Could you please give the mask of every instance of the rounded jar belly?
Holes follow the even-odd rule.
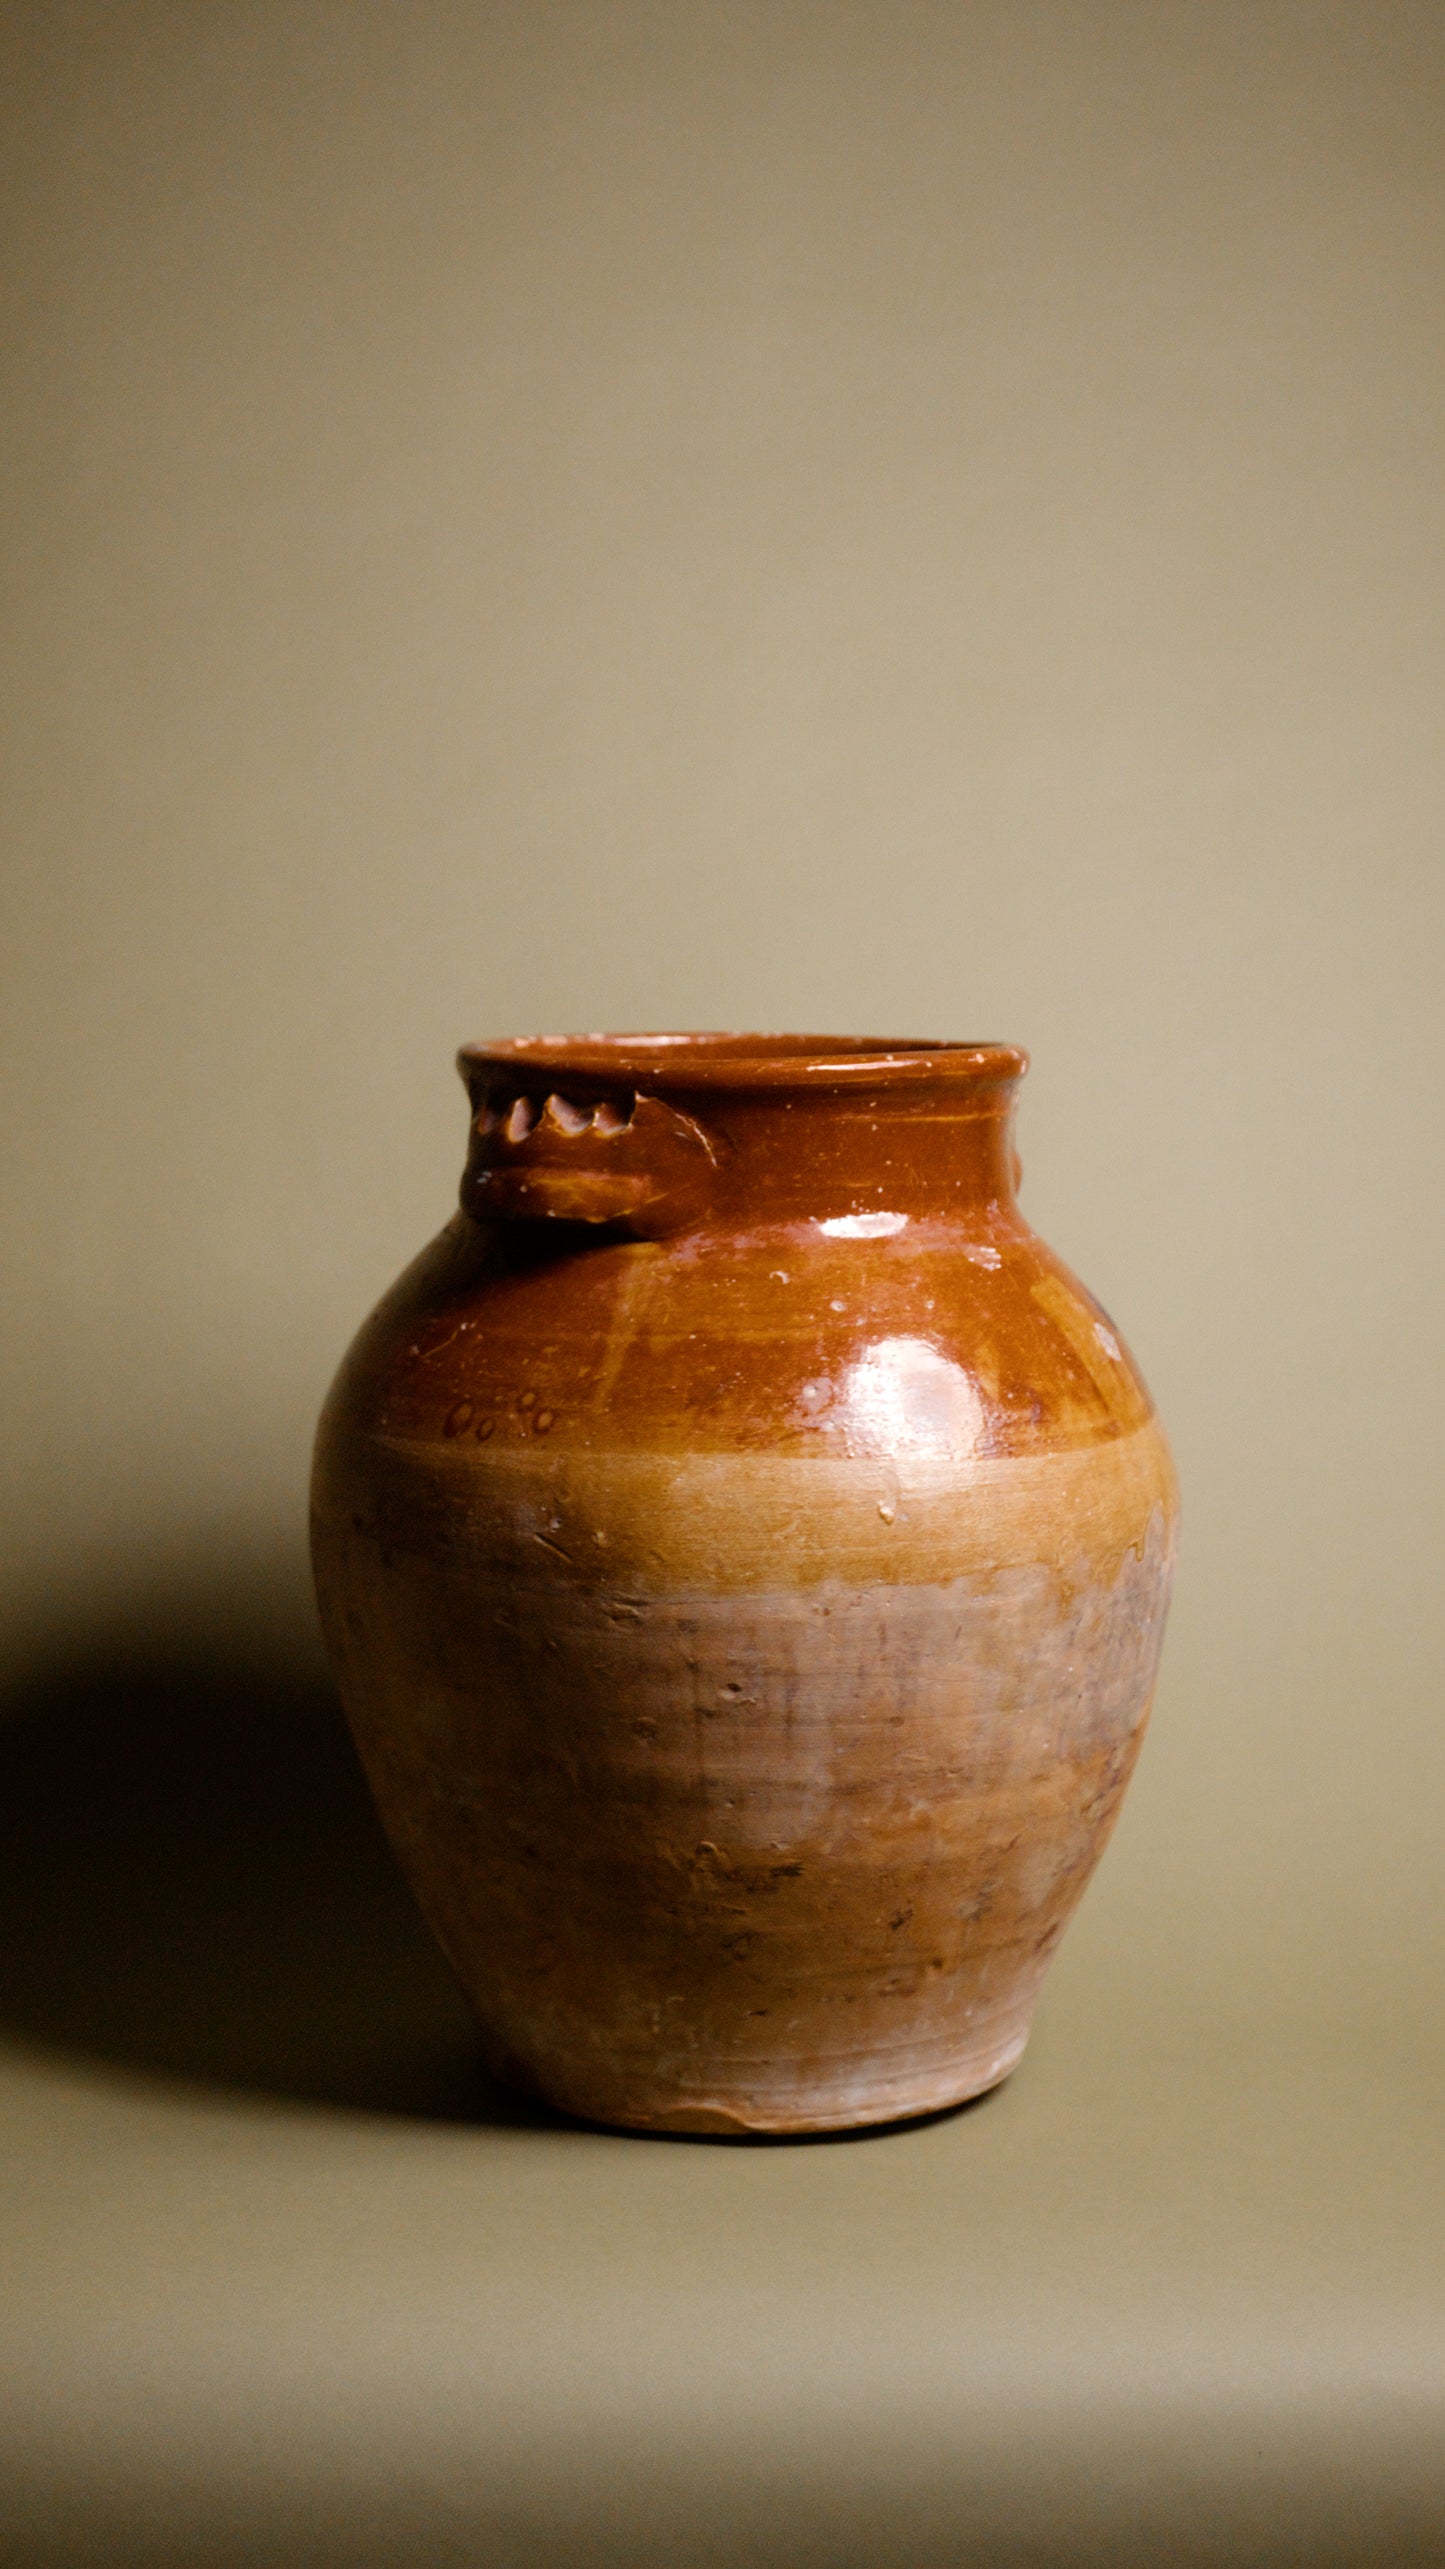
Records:
[[[669,2130],[829,2129],[911,2116],[980,2093],[1018,2060],[1048,1958],[1104,1844],[1136,1754],[1153,1686],[1172,1562],[1175,1491],[1168,1451],[1143,1385],[1103,1314],[1021,1221],[1006,1187],[908,1203],[895,1170],[873,1210],[811,1213],[740,1197],[656,1237],[622,1236],[618,1226],[459,1216],[368,1322],[337,1380],[318,1436],[314,1543],[325,1630],[362,1756],[393,1845],[479,2019],[490,2063],[508,2081],[597,2121]]]

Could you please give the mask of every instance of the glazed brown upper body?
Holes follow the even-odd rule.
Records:
[[[385,1820],[506,2074],[599,2119],[689,2128],[806,2128],[917,2111],[987,2084],[1017,2057],[1045,1960],[1107,1833],[1147,1711],[1172,1551],[1173,1473],[1147,1394],[1109,1319],[1027,1227],[1014,1201],[1011,1107],[1024,1056],[1005,1046],[898,1047],[784,1038],[641,1038],[500,1044],[463,1053],[474,1123],[461,1212],[383,1302],[343,1365],[317,1439],[316,1547],[322,1616]]]

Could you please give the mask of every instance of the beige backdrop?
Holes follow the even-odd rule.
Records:
[[[55,1],[6,13],[3,270],[8,581],[4,899],[4,1654],[18,1684],[71,1659],[243,1651],[303,1678],[313,1650],[301,1539],[310,1424],[346,1336],[452,1202],[465,1128],[451,1050],[478,1033],[634,1025],[798,1027],[1021,1040],[1034,1055],[1022,1116],[1026,1211],[1122,1321],[1173,1432],[1186,1499],[1184,1564],[1155,1729],[1118,1839],[1059,1970],[1053,2019],[1137,2062],[1160,2042],[1312,2040],[1321,2064],[1434,2058],[1445,1999],[1441,1280],[1445,17],[1429,0],[831,0],[525,0]],[[1314,2253],[1363,2215],[1345,2144]],[[1270,2163],[1287,2161],[1309,2113],[1283,2106]]]

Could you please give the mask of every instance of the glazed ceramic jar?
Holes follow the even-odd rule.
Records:
[[[1000,2081],[1021,2055],[1045,1966],[1112,1827],[1149,1708],[1169,1584],[1176,1502],[1169,1452],[1148,1395],[1111,1322],[1016,1210],[1010,1112],[1026,1058],[1013,1048],[731,1035],[509,1041],[463,1051],[474,1125],[460,1211],[365,1324],[322,1416],[313,1485],[315,1561],[325,1632],[359,1748],[395,1850],[478,2018],[497,2075],[576,2114],[619,2126],[779,2133],[873,2124],[949,2105]]]

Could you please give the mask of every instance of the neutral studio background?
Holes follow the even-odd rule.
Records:
[[[1211,2558],[1445,2557],[1445,2510],[1400,2421],[1443,2384],[1437,2072],[1445,2007],[1442,1545],[1445,995],[1445,19],[1432,1],[684,0],[51,3],[3,18],[4,708],[3,1657],[10,1723],[15,2165],[9,2471],[16,2559],[326,2559],[449,2559],[782,2561],[950,2560],[968,2505],[1008,2561],[1158,2546],[1166,2502]],[[1186,1497],[1184,1562],[1153,1737],[1018,2081],[975,2117],[849,2151],[671,2149],[457,2119],[367,2045],[461,2040],[328,1747],[302,1547],[310,1423],[348,1334],[453,1202],[466,1120],[450,1054],[475,1034],[665,1024],[1002,1037],[1027,1044],[1024,1209],[1121,1320],[1171,1426]],[[929,2353],[871,2463],[863,2342]],[[1236,2420],[1238,2529],[1186,2421]],[[500,2416],[507,2451],[571,2456],[500,2484],[469,2442]],[[989,2397],[959,2371],[959,2311],[988,2355]],[[246,1972],[214,1952],[217,1880]],[[1169,2431],[1125,2432],[1168,2379]],[[922,2376],[952,2384],[933,2445]],[[1034,2424],[999,2422],[1016,2378]]]

